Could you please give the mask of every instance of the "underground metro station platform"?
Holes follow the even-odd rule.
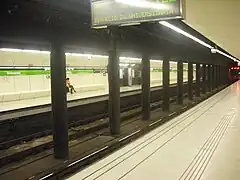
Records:
[[[212,40],[210,35],[201,32],[189,23],[193,16],[200,26],[203,21],[197,20],[199,11],[191,11],[202,3],[193,5],[189,1],[149,1],[145,0],[129,1],[121,0],[77,1],[28,1],[8,0],[0,3],[0,142],[0,180],[44,180],[51,179],[88,180],[92,179],[107,180],[125,179],[138,180],[147,178],[173,180],[177,179],[238,180],[240,170],[238,165],[239,153],[239,102],[240,86],[239,77],[240,73],[239,60],[233,49],[227,50]],[[213,11],[222,7],[230,8],[227,3],[223,6],[214,5]],[[218,30],[223,33],[226,25]],[[206,14],[199,14],[205,17],[209,13],[206,8]]]

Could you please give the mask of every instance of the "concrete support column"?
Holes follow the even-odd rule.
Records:
[[[206,91],[209,92],[210,91],[209,86],[209,65],[206,65],[206,72],[205,70],[206,74]]]
[[[142,119],[144,120],[148,120],[150,117],[150,57],[148,55],[144,54],[142,58]]]
[[[220,85],[222,86],[224,84],[223,81],[223,69],[221,65],[220,67],[220,71],[219,69],[220,77]]]
[[[217,65],[217,87],[221,86],[220,85],[220,67],[221,66]]]
[[[223,84],[223,77],[222,66],[219,66],[219,85],[222,86]]]
[[[225,66],[222,66],[221,69],[221,79],[222,85],[223,85],[227,84],[227,80],[229,77],[228,72],[226,70]]]
[[[224,72],[225,76],[225,81],[226,83],[224,84],[230,84],[232,82],[229,78],[229,67],[227,66],[225,66],[225,72],[224,70],[225,74]]]
[[[170,102],[169,98],[170,94],[169,81],[170,74],[169,71],[170,65],[170,61],[168,56],[165,56],[163,62],[163,69],[162,67],[163,71],[162,70],[163,74],[163,110],[165,111],[169,111],[170,107],[169,100]]]
[[[218,65],[215,65],[215,88],[219,87],[218,86]]]
[[[177,85],[178,89],[177,96],[177,103],[181,105],[182,103],[183,105],[183,63],[180,59],[180,61],[178,61],[177,66]]]
[[[67,159],[69,154],[68,143],[68,128],[67,109],[66,86],[66,59],[64,49],[62,43],[57,40],[55,40],[51,42],[51,53],[50,57],[51,71],[51,93],[52,109],[53,131],[54,153],[55,158],[60,159]]]
[[[189,100],[193,100],[193,63],[192,62],[188,62],[188,98]]]
[[[212,65],[209,65],[208,68],[208,73],[209,79],[208,84],[210,93],[212,90]]]
[[[206,70],[206,64],[203,64],[202,67],[202,93],[205,94],[207,90],[207,84],[206,81],[207,83],[206,78],[207,75]]]
[[[200,80],[201,76],[200,69],[200,65],[198,62],[196,65],[196,97],[200,97],[200,82],[201,84]]]
[[[216,87],[216,66],[214,65],[212,65],[212,89],[214,90]]]
[[[117,29],[113,28],[115,29],[110,29],[111,33],[111,41],[109,53],[108,68],[108,73],[109,93],[109,107],[108,105],[109,111],[109,118],[110,128],[110,132],[112,135],[116,135],[120,134],[120,87],[119,70],[120,72],[119,65],[119,58],[117,54],[117,38],[116,40],[117,33]]]
[[[220,66],[216,65],[216,88],[218,88],[219,84],[219,71],[218,73],[219,69],[219,67]]]

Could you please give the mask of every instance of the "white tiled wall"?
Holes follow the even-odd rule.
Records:
[[[0,82],[1,86],[0,90],[0,94],[6,93],[23,92],[28,91],[49,90],[50,88],[50,79],[46,79],[46,75],[32,75],[30,76],[16,76],[0,77]],[[102,73],[98,73],[94,74],[72,74],[68,76],[70,79],[72,84],[77,87],[86,86],[96,84],[104,84],[107,88],[108,84],[108,80],[107,75],[105,76],[104,77]]]
[[[1,86],[0,91],[0,93],[14,92],[15,90],[15,82],[14,84],[15,80],[15,77],[13,76],[9,76],[7,77],[0,77],[0,88]]]
[[[47,78],[47,75],[33,75],[29,76],[16,76],[0,77],[0,94],[9,93],[13,93],[30,91],[49,90],[50,88],[50,79]],[[10,52],[0,51],[0,65],[3,66],[50,66],[49,54],[38,54],[22,52]],[[85,86],[89,86],[95,84],[101,84],[108,88],[108,78],[101,73],[91,73],[87,74],[66,74],[70,78],[72,84],[77,87]],[[92,67],[106,67],[108,61],[107,57],[91,57],[89,60],[89,56],[67,56],[67,64],[70,66],[78,66],[85,67],[83,66]],[[151,72],[151,86],[156,85],[162,85],[162,72]],[[151,61],[151,68],[161,68],[163,62]],[[171,83],[177,83],[177,73],[171,71],[170,75]],[[184,81],[187,81],[187,72],[184,72]],[[176,68],[176,63],[171,63],[170,66]],[[137,59],[135,63],[140,63]],[[195,71],[194,73],[194,80],[195,78]]]

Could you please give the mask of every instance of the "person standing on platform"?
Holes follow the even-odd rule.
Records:
[[[76,94],[76,91],[73,86],[72,84],[71,86],[70,79],[71,78],[66,78],[66,84],[67,92],[70,92],[72,95],[74,91]]]

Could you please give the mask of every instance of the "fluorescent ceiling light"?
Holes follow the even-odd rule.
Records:
[[[68,52],[64,54],[67,56],[77,56],[90,58],[93,57],[106,58],[109,56],[101,55],[88,54],[74,53],[68,53]]]
[[[120,57],[120,60],[130,60],[141,61],[141,59],[140,58],[126,57]]]
[[[239,62],[236,58],[233,57],[228,55],[228,54],[223,53],[223,52],[216,49],[210,45],[199,39],[186,32],[179,28],[165,21],[160,21],[159,23],[175,31],[176,32],[177,32],[189,38],[210,49],[211,49],[211,52],[215,52],[215,51],[220,54],[233,60]]]
[[[177,62],[175,61],[170,61],[171,64],[177,64]]]
[[[169,9],[169,7],[162,3],[156,3],[145,0],[115,0],[115,2],[121,3],[127,5],[138,7],[143,8],[159,9]]]
[[[237,59],[221,51],[217,49],[216,48],[216,52],[231,59],[234,61],[239,62]]]
[[[4,48],[0,48],[0,51],[9,52],[21,52],[37,54],[48,54],[49,56],[50,52],[48,51],[33,50],[25,49],[20,49]],[[87,57],[89,60],[91,57],[100,58],[108,58],[108,56],[106,55],[87,54],[76,53],[72,53],[66,52],[65,55],[68,56],[74,56]],[[235,58],[227,54],[222,52],[222,51],[215,49],[211,49],[211,51],[215,51],[220,54],[233,60],[233,61],[240,62]],[[140,58],[126,57],[120,57],[120,60],[141,61],[141,59]],[[151,62],[155,62],[162,63],[162,60],[150,60]],[[182,30],[178,28],[178,29],[182,31]],[[175,63],[177,62],[173,62],[171,63]]]
[[[96,26],[98,27],[94,27],[94,29],[103,29],[108,27],[106,26]]]
[[[44,51],[36,50],[22,49],[18,49],[4,48],[0,48],[0,51],[9,52],[23,52],[37,54],[50,54],[50,51]],[[106,58],[109,56],[103,55],[99,55],[89,54],[73,53],[66,52],[65,55],[68,56],[73,56],[88,57],[86,58],[93,57]]]
[[[195,41],[196,42],[197,42],[202,45],[210,49],[214,48],[212,46],[197,38],[188,33],[177,27],[165,21],[160,21],[159,23],[179,33]]]
[[[240,61],[233,57],[217,49],[211,49],[211,51],[213,54],[218,53],[233,60],[233,61],[240,62]]]
[[[119,65],[125,67],[129,66],[129,64],[124,64],[120,63]]]
[[[88,60],[91,60],[92,56],[90,54],[88,57]]]
[[[44,67],[40,66],[33,66],[35,67],[27,66],[0,66],[0,69],[41,69]]]
[[[139,25],[141,23],[129,23],[125,24],[121,24],[120,26],[124,27],[125,26],[130,26]]]
[[[32,50],[26,49],[18,49],[4,48],[0,48],[1,51],[10,52],[25,52],[29,53],[42,54],[50,54],[50,52],[48,51]]]
[[[162,63],[162,60],[154,60],[150,59],[150,62]]]

